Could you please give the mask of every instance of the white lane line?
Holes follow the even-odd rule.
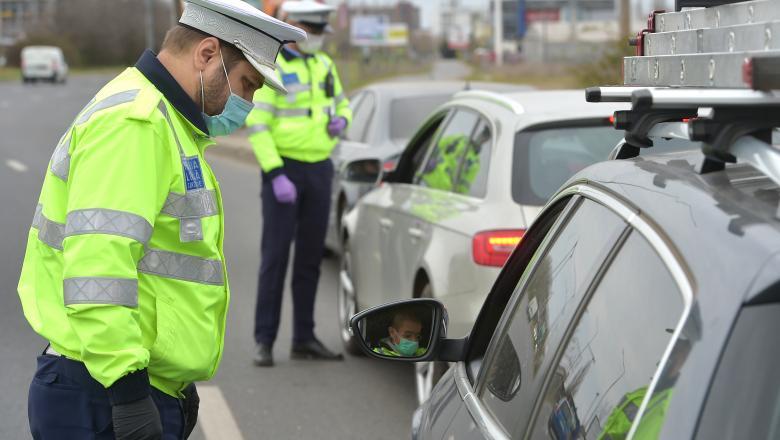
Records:
[[[10,168],[15,171],[20,172],[25,172],[29,169],[28,168],[25,164],[19,161],[13,159],[9,159],[4,163]]]
[[[243,440],[243,437],[219,388],[215,386],[198,385],[197,389],[200,400],[198,416],[198,422],[207,440]]]

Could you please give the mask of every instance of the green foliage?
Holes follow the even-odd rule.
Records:
[[[634,47],[628,45],[628,38],[622,38],[609,44],[604,52],[597,60],[592,63],[579,65],[572,69],[571,72],[574,76],[578,85],[582,87],[613,85],[618,85],[623,84],[623,57],[634,55]]]

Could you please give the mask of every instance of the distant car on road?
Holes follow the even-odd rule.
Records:
[[[582,91],[531,91],[503,94],[481,91],[464,91],[434,112],[420,128],[404,151],[395,170],[384,177],[380,186],[362,198],[344,220],[339,292],[339,321],[346,350],[359,353],[355,336],[349,334],[348,319],[356,312],[396,299],[426,297],[441,299],[450,315],[449,333],[464,336],[471,328],[491,285],[508,257],[550,196],[573,174],[589,165],[606,159],[623,136],[609,124],[615,110],[627,108],[625,104],[589,104],[582,99]],[[446,365],[418,364],[417,378],[418,398],[423,402]],[[380,160],[356,160],[345,167],[348,178],[360,181],[376,181]]]
[[[46,81],[54,83],[65,83],[68,75],[68,67],[63,52],[59,47],[51,46],[27,46],[21,50],[21,72],[23,83],[42,81]]]
[[[438,107],[450,99],[455,93],[468,89],[474,89],[498,91],[526,90],[530,87],[511,84],[456,81],[421,81],[407,82],[391,81],[373,84],[359,90],[350,97],[350,106],[353,112],[353,120],[344,138],[334,150],[332,157],[335,170],[332,188],[330,218],[326,244],[331,251],[340,252],[340,234],[342,217],[360,197],[375,186],[376,181],[364,182],[344,180],[343,164],[361,157],[379,158],[388,171],[392,169],[406,144],[423,121]]]

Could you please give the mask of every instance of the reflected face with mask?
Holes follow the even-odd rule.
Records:
[[[414,315],[403,313],[399,313],[393,320],[392,325],[388,328],[388,332],[391,345],[395,351],[404,356],[414,356],[419,347],[419,343],[422,330],[422,323]]]

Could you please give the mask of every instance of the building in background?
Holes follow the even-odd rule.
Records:
[[[617,40],[620,36],[618,21],[618,1],[614,0],[502,0],[502,22],[503,28],[502,49],[504,53],[515,54],[529,61],[553,61],[558,60],[579,61],[589,58],[603,49],[605,43]],[[632,29],[639,30],[644,23],[636,18],[632,24]],[[491,0],[489,9],[489,13],[492,18],[493,4]]]
[[[53,14],[55,0],[0,0],[0,42],[8,44],[13,44],[17,41],[24,38],[29,30],[40,23],[50,19]]]

